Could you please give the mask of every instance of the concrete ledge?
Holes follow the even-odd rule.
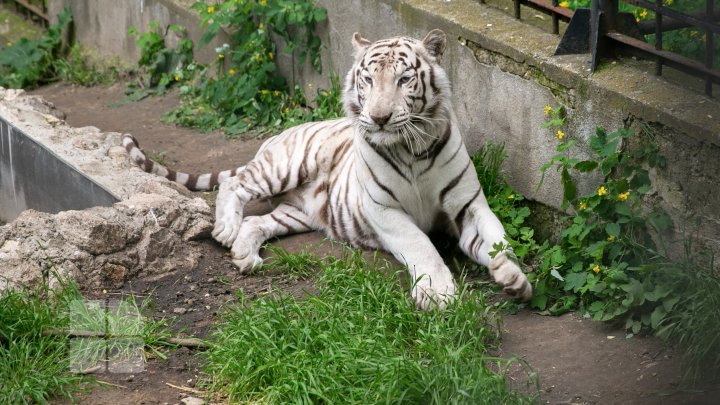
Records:
[[[166,179],[147,174],[129,162],[125,149],[121,145],[121,133],[104,133],[93,127],[70,128],[60,119],[51,104],[38,97],[24,95],[23,90],[7,90],[0,88],[0,118],[20,130],[41,148],[80,172],[114,197],[106,206],[79,210],[74,207],[53,206],[56,215],[31,209],[23,211],[16,220],[0,227],[0,289],[19,284],[34,284],[49,275],[52,283],[58,276],[74,278],[82,288],[117,287],[132,277],[157,277],[179,269],[194,266],[199,256],[196,247],[185,242],[209,236],[212,225],[212,213],[206,202]],[[51,166],[33,165],[35,157],[27,157],[34,171],[52,170]],[[25,198],[53,198],[50,194],[43,195],[41,185],[37,194],[26,194]],[[55,185],[60,189],[70,186],[64,183]],[[29,207],[37,206],[31,201],[27,201]],[[36,177],[43,173],[31,173]]]

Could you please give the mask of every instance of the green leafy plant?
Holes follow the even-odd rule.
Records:
[[[304,91],[297,85],[291,95],[286,81],[277,71],[276,59],[278,51],[271,35],[281,39],[285,46],[282,51],[288,53],[298,52],[300,64],[310,61],[311,66],[319,72],[321,68],[320,57],[321,40],[314,33],[315,25],[327,19],[325,10],[314,5],[312,1],[261,0],[257,1],[229,1],[217,4],[199,0],[194,6],[201,16],[206,31],[201,38],[200,45],[208,44],[222,28],[227,28],[231,35],[231,43],[216,48],[217,60],[213,65],[199,70],[193,83],[181,87],[183,101],[179,107],[165,116],[166,121],[208,130],[223,128],[229,136],[253,130],[261,134],[309,120],[332,118],[341,114],[339,85],[335,79],[330,90],[318,90],[314,98],[314,106],[309,103]]]
[[[160,35],[158,22],[151,22],[147,32],[139,33],[135,27],[130,27],[129,34],[138,37],[136,42],[141,53],[138,63],[139,67],[139,73],[137,79],[128,86],[126,93],[129,99],[136,101],[151,95],[160,95],[165,94],[170,86],[187,78],[194,76],[194,71],[200,67],[193,63],[193,52],[194,44],[190,39],[182,37],[175,48],[166,47],[164,35]],[[168,27],[168,30],[183,36],[185,27],[173,24]]]
[[[556,245],[545,241],[541,246],[533,238],[532,230],[524,222],[533,214],[503,178],[500,168],[504,154],[501,146],[485,145],[473,159],[489,204],[507,230],[507,243],[494,247],[499,250],[511,245],[529,270],[528,277],[536,289],[530,305],[545,314],[554,315],[579,308],[582,314],[598,320],[618,322],[626,328],[628,336],[649,331],[678,346],[685,361],[685,375],[688,381],[720,376],[720,275],[715,269],[712,257],[704,260],[687,244],[685,256],[671,260],[662,243],[662,233],[672,225],[667,215],[642,203],[651,189],[649,169],[663,169],[667,164],[648,129],[638,135],[624,129],[609,133],[599,127],[589,141],[592,157],[582,160],[574,157],[575,140],[563,131],[565,110],[546,106],[545,112],[549,119],[544,127],[551,128],[558,143],[555,156],[541,168],[543,174],[552,169],[559,171],[563,188],[564,214]],[[586,195],[579,195],[575,182],[577,175],[589,175],[602,180],[595,191]]]
[[[63,38],[63,33],[72,20],[72,14],[68,5],[58,15],[58,22],[50,27],[41,37],[35,40],[24,38],[14,43],[10,43],[0,50],[0,86],[8,88],[25,88],[32,87],[55,80],[57,76],[57,66],[56,61],[61,57]]]
[[[276,264],[282,267],[299,266],[302,275],[314,268],[318,295],[307,295],[301,300],[277,291],[250,302],[239,292],[240,302],[226,310],[214,336],[212,348],[207,352],[208,365],[206,369],[208,388],[227,396],[230,402],[305,403],[530,403],[533,399],[507,388],[503,371],[513,361],[489,357],[490,350],[497,342],[497,319],[492,308],[487,306],[482,293],[461,287],[459,299],[445,311],[418,312],[402,288],[396,268],[369,266],[357,251],[347,251],[340,257],[315,258],[305,255],[299,258],[283,255]]]
[[[506,157],[503,145],[485,144],[472,158],[479,179],[490,208],[501,221],[506,232],[507,245],[511,247],[514,253],[521,262],[528,261],[543,247],[537,244],[534,238],[535,230],[525,222],[532,214],[529,207],[524,203],[525,199],[521,194],[516,192],[505,180],[501,170],[501,165]],[[505,246],[496,246],[497,251]]]
[[[633,135],[632,131],[623,129],[610,133],[600,128],[588,140],[595,157],[587,160],[580,160],[570,155],[570,150],[576,143],[560,129],[564,123],[564,112],[563,108],[553,109],[547,107],[545,112],[551,117],[546,127],[553,128],[558,139],[557,154],[541,168],[543,174],[552,167],[560,172],[563,189],[563,208],[574,213],[564,218],[567,225],[560,235],[560,243],[543,252],[537,271],[532,275],[537,289],[532,304],[539,309],[546,310],[548,301],[558,301],[548,310],[552,312],[566,310],[575,301],[567,298],[570,291],[578,296],[583,310],[595,318],[604,320],[623,319],[635,334],[643,325],[652,326],[648,319],[641,317],[648,309],[643,307],[645,295],[652,296],[653,290],[638,290],[643,279],[638,267],[653,262],[661,255],[652,237],[652,230],[656,235],[672,226],[668,216],[659,211],[646,209],[642,203],[643,196],[651,190],[648,168],[665,166],[665,158],[658,154],[658,146],[648,138],[642,147],[627,148],[628,141]],[[594,193],[578,197],[573,174],[592,173],[603,180]]]
[[[75,43],[64,57],[56,60],[57,77],[63,81],[80,85],[85,87],[100,85],[107,85],[115,82],[128,73],[126,69],[119,60],[103,60],[89,50]]]

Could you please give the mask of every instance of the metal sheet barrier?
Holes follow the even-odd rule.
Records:
[[[9,222],[16,218],[23,210],[30,209],[51,213],[55,213],[66,210],[79,210],[96,206],[110,206],[119,201],[114,195],[79,172],[60,158],[15,127],[0,116],[0,221]]]

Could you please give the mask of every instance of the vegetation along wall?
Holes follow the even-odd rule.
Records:
[[[356,31],[371,40],[398,35],[422,37],[432,28],[440,28],[448,34],[448,45],[443,63],[453,83],[455,108],[471,153],[487,142],[504,143],[507,154],[505,168],[510,184],[526,197],[551,207],[560,208],[562,201],[562,181],[560,173],[552,169],[547,172],[542,187],[540,167],[554,157],[559,142],[574,139],[578,144],[566,152],[581,160],[591,154],[589,140],[598,125],[612,131],[626,126],[641,134],[622,147],[639,147],[652,138],[659,146],[659,153],[667,158],[664,167],[647,168],[654,188],[644,196],[647,205],[663,208],[670,214],[676,229],[671,243],[680,253],[682,241],[692,235],[695,242],[720,253],[720,188],[720,102],[692,89],[687,83],[674,83],[663,77],[654,77],[651,64],[629,58],[604,64],[595,74],[589,74],[589,55],[552,56],[560,37],[515,19],[507,13],[472,0],[318,0],[318,5],[327,8],[328,19],[318,30],[324,42],[322,74],[317,74],[308,66],[299,66],[291,56],[278,55],[288,79],[304,84],[327,84],[330,73],[337,72],[342,78],[352,62],[351,36]],[[128,2],[105,0],[53,0],[50,7],[56,11],[66,4],[73,5],[78,41],[135,61],[138,51],[126,33],[131,24],[142,28],[154,19],[163,27],[175,22],[187,25],[192,38],[199,37],[192,14],[186,11],[191,1],[151,0]],[[557,130],[542,127],[548,119],[544,106],[563,107],[567,114],[562,132],[567,138],[559,139]],[[598,176],[577,177],[579,194],[598,190]],[[213,52],[212,43],[203,52]]]

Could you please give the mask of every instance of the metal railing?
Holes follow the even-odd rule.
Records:
[[[705,0],[705,9],[690,13],[684,13],[664,5],[662,0],[622,0],[625,3],[651,11],[656,15],[653,21],[637,21],[632,14],[619,12],[619,0],[591,0],[591,8],[581,8],[574,11],[559,6],[560,0],[512,0],[514,4],[514,17],[521,18],[521,5],[532,8],[551,16],[553,33],[559,34],[560,30],[559,21],[566,21],[568,25],[555,54],[592,53],[591,70],[595,70],[601,58],[618,49],[626,48],[641,52],[655,60],[655,75],[661,75],[663,66],[668,66],[704,80],[706,95],[712,96],[713,84],[720,84],[720,66],[714,66],[713,61],[715,57],[715,35],[720,35],[720,8],[715,3],[719,0]],[[663,48],[663,33],[679,29],[695,27],[704,33],[704,61],[698,61]],[[655,38],[652,44],[645,41],[646,34],[654,34]]]

